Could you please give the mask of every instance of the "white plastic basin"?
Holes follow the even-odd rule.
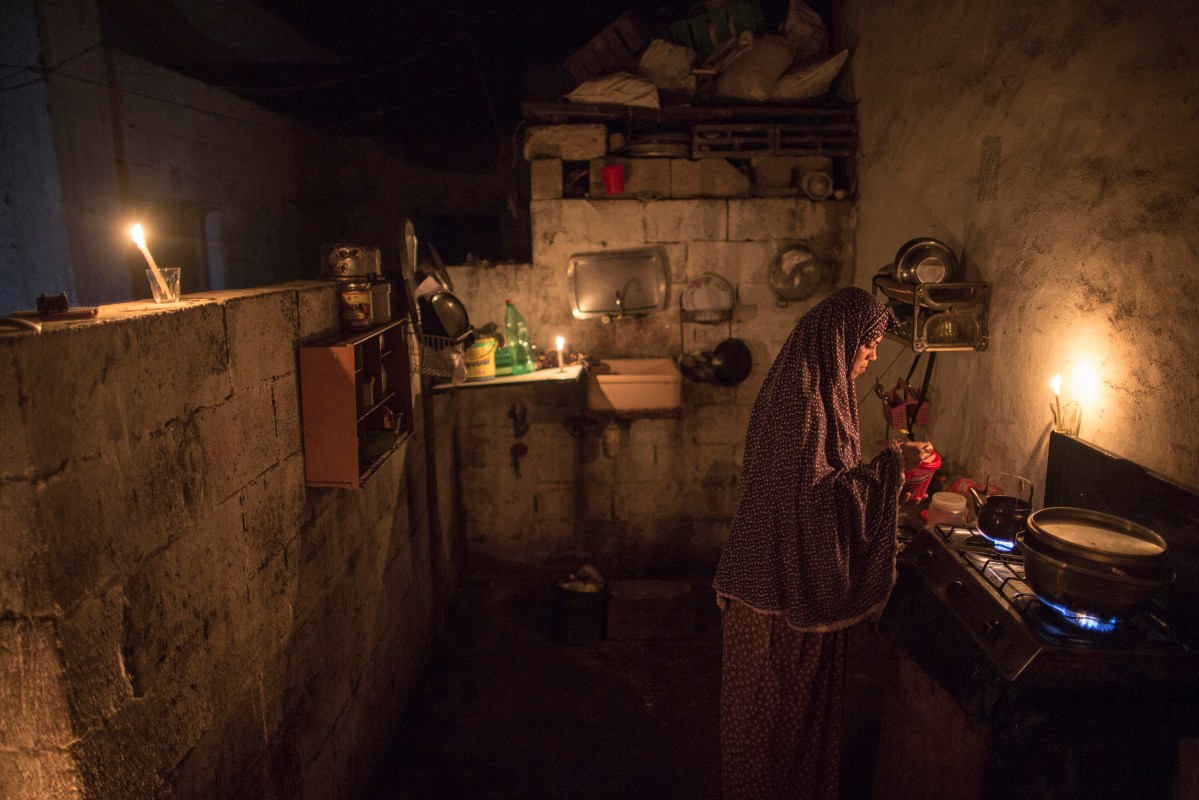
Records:
[[[589,410],[610,413],[644,414],[677,411],[681,404],[681,373],[671,358],[649,358],[645,359],[605,359],[595,372],[589,373],[587,402]],[[602,371],[606,365],[609,371]]]

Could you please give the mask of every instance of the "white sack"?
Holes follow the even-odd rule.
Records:
[[[776,82],[770,95],[771,99],[784,100],[799,100],[810,99],[827,93],[833,80],[838,74],[848,57],[848,51],[844,50],[826,60],[819,61],[785,73]]]
[[[564,97],[569,101],[579,103],[593,103],[648,107],[657,110],[660,106],[657,87],[649,80],[623,71],[583,83]]]
[[[640,58],[637,67],[639,73],[653,82],[661,92],[684,98],[690,98],[696,90],[696,79],[692,71],[697,55],[692,48],[676,44],[660,39],[655,39],[649,45]]]
[[[794,58],[794,45],[783,37],[774,35],[764,35],[754,38],[751,45],[735,57],[718,76],[716,82],[716,94],[727,98],[760,101],[770,98],[777,79],[792,65]]]
[[[795,59],[804,62],[826,53],[828,38],[826,29],[820,15],[801,0],[790,0],[787,16],[780,29],[784,37],[795,45]]]

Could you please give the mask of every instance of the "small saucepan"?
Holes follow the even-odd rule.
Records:
[[[1013,542],[1018,534],[1025,530],[1028,517],[1031,511],[1034,488],[1032,482],[1022,476],[1004,473],[994,473],[988,476],[984,495],[971,485],[968,491],[976,510],[979,531],[991,539]]]

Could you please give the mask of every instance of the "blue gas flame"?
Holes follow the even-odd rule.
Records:
[[[1074,611],[1062,606],[1042,600],[1042,602],[1060,613],[1066,621],[1078,627],[1083,630],[1104,633],[1114,630],[1118,622],[1118,617],[1112,617],[1105,619],[1089,613]]]

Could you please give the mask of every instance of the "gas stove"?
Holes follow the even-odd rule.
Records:
[[[1050,604],[1035,595],[1026,580],[1020,547],[992,541],[970,527],[937,525],[919,529],[903,549],[896,592],[883,618],[883,629],[912,644],[911,638],[932,635],[938,645],[945,648],[964,635],[1004,681],[1040,686],[1134,688],[1140,691],[1152,688],[1199,687],[1199,647],[1165,621],[1160,608],[1151,607],[1127,618],[1103,618]],[[978,671],[977,659],[968,659],[971,673]],[[961,657],[946,659],[945,663],[962,662]]]
[[[1051,433],[1043,505],[1093,509],[1129,519],[1158,533],[1169,542],[1170,566],[1178,578],[1136,613],[1124,618],[1101,618],[1080,609],[1055,608],[1036,596],[1026,579],[1023,556],[1016,542],[992,542],[971,527],[923,526],[902,514],[897,582],[878,626],[897,646],[897,687],[888,702],[885,743],[900,754],[895,781],[920,787],[904,797],[945,796],[946,786],[975,786],[972,796],[987,800],[1093,800],[1099,797],[1176,798],[1172,787],[1180,740],[1199,737],[1199,492],[1179,485],[1143,467],[1076,438]],[[907,743],[908,730],[956,732],[955,756],[948,759],[927,740]],[[930,690],[929,678],[945,692]]]

